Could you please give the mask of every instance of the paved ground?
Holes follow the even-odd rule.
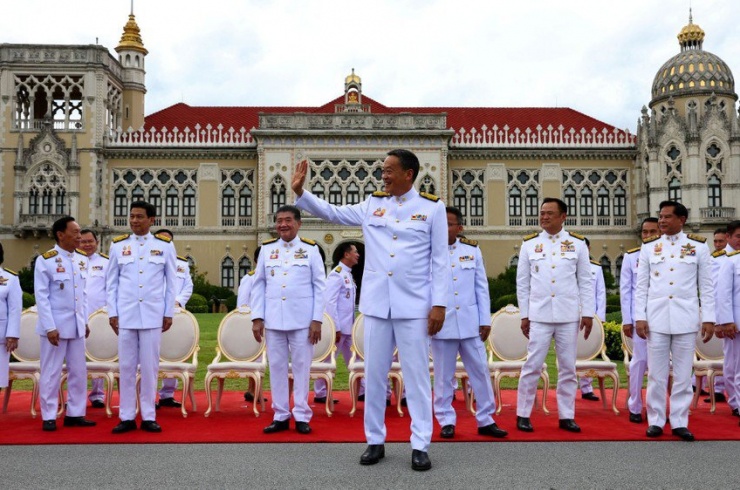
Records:
[[[408,444],[390,444],[386,446],[386,458],[377,466],[362,467],[357,462],[365,446],[360,444],[249,444],[0,446],[0,473],[8,488],[210,488],[323,488],[370,488],[374,490],[389,488],[521,488],[525,489],[624,488],[706,488],[719,489],[740,487],[736,464],[740,442],[631,442],[583,443],[439,443],[433,445],[430,454],[434,466],[430,472],[418,473],[410,469],[410,448]]]

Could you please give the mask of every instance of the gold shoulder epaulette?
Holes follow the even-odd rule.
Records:
[[[171,238],[163,234],[156,234],[155,237],[156,238],[167,243],[169,243],[173,240]]]
[[[125,235],[120,235],[112,239],[112,242],[115,243],[122,241],[130,237],[130,234],[123,234]]]
[[[56,250],[52,249],[44,253],[42,256],[45,259],[49,259],[54,257],[59,254],[58,253]]]
[[[334,270],[338,273],[341,272],[342,269],[341,266],[337,266]]]
[[[441,199],[437,196],[429,193],[423,192],[422,191],[419,195],[424,198],[432,201],[435,202],[439,201]]]
[[[539,233],[533,233],[523,237],[523,241],[525,241],[525,242],[530,240],[533,239],[539,235]]]
[[[688,234],[687,237],[692,240],[702,243],[705,243],[707,239],[704,237],[699,235],[693,234]]]
[[[634,247],[636,248],[629,249],[627,252],[628,254],[631,253],[639,252],[641,249],[641,247]]]
[[[380,191],[374,191],[372,194],[373,197],[390,197],[391,195],[391,194],[386,192]]]
[[[316,241],[306,238],[300,237],[300,239],[301,241],[310,245],[316,245]]]
[[[75,252],[86,257],[89,255],[84,251],[80,249],[75,249]]]
[[[738,254],[740,254],[740,250],[737,250],[727,253],[728,258],[729,257],[734,256]]]
[[[252,276],[255,274],[255,270],[250,270],[252,271],[247,272],[247,275]]]
[[[658,235],[654,235],[643,240],[643,244],[650,243],[659,239],[661,237]]]
[[[590,260],[590,263],[594,265],[600,266],[601,264],[598,262],[594,260]]]
[[[478,242],[474,240],[469,239],[464,237],[460,237],[460,242],[471,246],[476,247],[478,246]]]
[[[277,238],[273,238],[263,241],[263,245],[273,243],[277,241],[279,239]]]
[[[106,259],[109,259],[109,256],[103,253],[99,253],[100,256]]]
[[[187,262],[187,258],[183,257],[178,255],[177,258],[178,259],[182,261]]]
[[[8,269],[3,269],[8,273],[12,275],[17,276],[18,276],[18,273],[12,270]]]
[[[570,232],[568,233],[575,238],[576,238],[582,241],[585,241],[585,236],[576,233]]]
[[[724,250],[719,250],[714,252],[710,255],[715,258],[716,258],[726,254],[726,251]]]

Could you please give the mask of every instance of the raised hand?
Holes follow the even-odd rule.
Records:
[[[307,173],[308,167],[308,160],[303,160],[297,164],[294,170],[292,181],[291,185],[292,189],[296,194],[299,198],[303,193],[303,189]]]

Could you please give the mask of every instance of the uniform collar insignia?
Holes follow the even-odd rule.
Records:
[[[373,212],[373,216],[380,217],[384,216],[386,209],[384,208],[378,208]]]

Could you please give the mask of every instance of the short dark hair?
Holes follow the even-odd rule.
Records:
[[[681,217],[688,218],[689,213],[687,208],[682,204],[678,202],[674,201],[662,201],[659,206],[659,210],[661,210],[665,207],[673,207],[673,212],[677,217]]]
[[[588,248],[589,247],[590,249],[590,240],[586,237],[584,237],[584,240]]]
[[[4,250],[2,245],[0,242],[0,263],[1,265],[4,261]]]
[[[80,233],[81,235],[89,233],[92,234],[96,242],[98,242],[98,237],[96,233],[91,229],[87,228],[83,229],[82,229]]]
[[[415,181],[419,173],[420,165],[418,157],[412,152],[408,150],[404,149],[396,149],[388,152],[386,156],[394,156],[398,158],[400,162],[401,166],[403,170],[413,170],[413,177],[412,182]]]
[[[730,235],[735,233],[736,230],[740,228],[740,220],[734,220],[727,225],[726,229],[726,233]]]
[[[721,227],[714,230],[713,235],[720,234],[727,234],[727,227]]]
[[[75,221],[75,218],[71,216],[65,216],[58,219],[53,223],[52,228],[52,232],[54,236],[55,242],[58,243],[59,239],[57,235],[59,232],[63,233],[66,231],[68,223]]]
[[[281,205],[277,210],[274,215],[274,219],[277,220],[277,214],[284,213],[288,212],[293,214],[296,221],[301,221],[301,213],[300,209],[295,206],[291,205]]]
[[[656,223],[656,225],[659,221],[658,218],[654,217],[646,217],[642,222],[640,228],[641,231],[645,223]]]
[[[153,234],[155,235],[163,233],[167,233],[168,234],[174,239],[174,234],[171,230],[164,228],[158,230]]]
[[[446,206],[446,213],[455,215],[459,225],[463,225],[463,217],[462,213],[459,208],[452,206]]]
[[[348,251],[350,251],[352,246],[356,246],[357,245],[353,242],[349,241],[348,242],[344,242],[338,245],[338,246],[335,253],[337,254],[336,256],[338,260],[341,260]]]
[[[542,202],[542,205],[553,202],[557,204],[559,209],[562,214],[567,214],[567,206],[565,202],[560,199],[556,198],[549,197],[545,197]]]
[[[156,217],[156,210],[155,206],[142,200],[132,202],[130,206],[130,210],[133,210],[135,208],[144,209],[148,218]]]

